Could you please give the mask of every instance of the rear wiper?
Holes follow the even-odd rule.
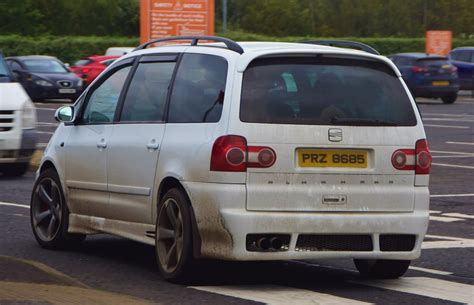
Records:
[[[331,123],[336,124],[345,124],[355,126],[397,126],[399,125],[391,121],[388,121],[376,119],[372,119],[352,118],[340,118],[336,116],[331,119]]]

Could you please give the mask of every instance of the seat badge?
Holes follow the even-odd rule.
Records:
[[[329,141],[334,142],[341,142],[342,140],[342,129],[336,128],[332,128],[328,130],[328,137]]]

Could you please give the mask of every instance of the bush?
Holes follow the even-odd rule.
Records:
[[[15,35],[9,35],[5,36],[0,36],[0,50],[7,56],[32,55],[47,55],[54,56],[65,62],[71,63],[83,57],[98,54],[104,54],[107,48],[114,46],[137,46],[139,42],[139,38],[115,37],[79,36],[43,36],[31,37]]]
[[[0,36],[0,50],[7,56],[30,55],[34,54],[55,56],[65,62],[71,63],[83,57],[98,54],[104,54],[107,47],[120,46],[136,46],[140,43],[138,38],[95,36],[44,36],[32,37],[13,35]],[[424,52],[425,46],[425,38],[367,38],[347,37],[345,38],[333,38],[336,39],[353,40],[365,43],[372,46],[382,54],[390,54],[404,52]],[[237,41],[281,41],[294,42],[313,39],[330,39],[332,38],[300,37],[293,36],[289,37],[276,37],[237,31],[232,31],[225,34],[217,33],[219,35],[227,37]],[[474,46],[474,39],[453,39],[453,47],[466,46]]]

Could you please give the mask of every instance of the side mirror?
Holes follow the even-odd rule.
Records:
[[[61,122],[68,123],[73,122],[75,118],[75,114],[74,107],[72,106],[64,106],[56,110],[54,117],[55,117],[56,121]]]

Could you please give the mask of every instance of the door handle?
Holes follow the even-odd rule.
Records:
[[[147,148],[151,150],[157,150],[159,148],[160,144],[154,139],[153,139],[147,144]]]
[[[105,149],[107,146],[107,144],[104,138],[103,138],[97,143],[97,147],[100,149]]]

